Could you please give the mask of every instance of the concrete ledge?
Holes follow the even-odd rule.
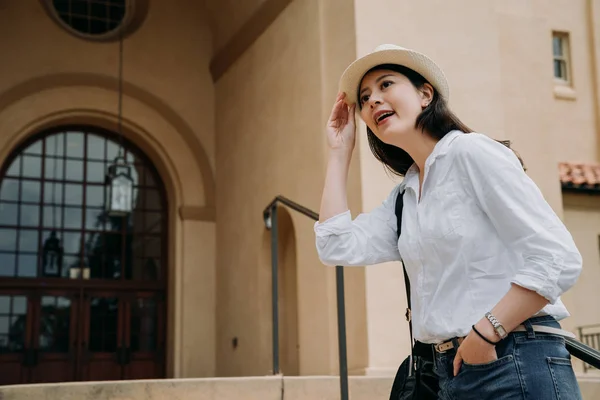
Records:
[[[339,400],[339,379],[335,376],[318,376],[296,377],[269,376],[265,377],[216,378],[148,380],[105,382],[85,382],[50,384],[20,385],[0,387],[0,399],[5,400],[155,400],[161,399],[176,400],[192,399],[202,400]],[[350,399],[355,400],[387,400],[393,377],[350,376],[349,381]],[[585,400],[600,399],[600,376],[578,376]]]
[[[281,400],[281,377],[251,377],[247,378],[218,378],[196,379],[148,380],[97,382],[83,382],[8,386],[0,388],[0,399],[5,400],[106,400],[162,400],[166,399],[173,400],[193,399],[200,400],[232,399],[265,400]]]

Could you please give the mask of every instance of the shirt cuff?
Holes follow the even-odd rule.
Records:
[[[559,299],[561,290],[556,283],[556,279],[552,279],[552,276],[545,277],[522,274],[518,274],[511,282],[515,284],[535,292],[549,301],[549,303],[553,305]]]
[[[351,230],[352,222],[350,210],[344,212],[336,215],[322,222],[317,221],[314,225],[314,230],[317,237],[340,234],[349,232]]]

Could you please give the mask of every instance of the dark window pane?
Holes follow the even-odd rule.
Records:
[[[75,14],[83,16],[88,16],[90,11],[89,8],[89,1],[76,0],[72,1],[71,0],[70,10],[71,14]]]
[[[0,334],[2,334],[4,335],[9,333],[10,320],[8,316],[0,316]]]
[[[20,225],[25,226],[29,226],[33,227],[35,226],[39,226],[40,222],[40,207],[36,205],[30,205],[20,204]]]
[[[63,195],[64,185],[61,183],[49,182],[44,183],[44,203],[49,204],[55,204],[59,205],[63,203]]]
[[[50,136],[46,137],[46,155],[51,156],[60,156],[60,157],[64,156],[64,133],[57,133],[59,134],[54,134]]]
[[[88,159],[92,159],[103,160],[105,159],[105,139],[99,136],[92,134],[87,134],[87,155]],[[89,180],[89,173],[88,178]],[[89,163],[88,166],[89,169]]]
[[[90,5],[90,13],[93,18],[96,19],[104,21],[108,18],[108,12],[109,6],[107,5],[108,1],[92,1]]]
[[[81,234],[73,232],[65,232],[61,235],[62,237],[62,241],[65,253],[70,254],[79,254],[81,249]]]
[[[94,325],[90,325],[90,350],[98,352],[114,352],[117,346],[116,339],[116,334],[118,327],[118,299],[114,298],[92,298],[90,302],[90,321],[94,321]]]
[[[145,212],[145,219],[144,223],[145,229],[145,233],[149,233],[158,234],[162,231],[162,214],[157,212]]]
[[[146,236],[144,243],[144,257],[160,258],[161,254],[161,241],[159,236]]]
[[[24,152],[24,153],[29,154],[42,154],[42,142],[40,141],[36,141],[25,149]]]
[[[72,276],[70,275],[74,272],[77,276],[81,265],[81,257],[74,255],[64,255],[63,258],[62,268],[62,272],[61,276],[68,278]]]
[[[104,196],[105,186],[95,185],[88,185],[86,189],[87,190],[86,197],[86,205],[89,207],[104,207]]]
[[[31,202],[40,203],[41,197],[41,183],[38,181],[27,181],[25,180],[21,182],[21,191],[22,189],[21,197],[21,201],[26,202]]]
[[[13,314],[26,314],[27,308],[27,297],[23,296],[13,296],[12,311]]]
[[[559,60],[554,60],[554,76],[557,78],[562,79],[561,65]]]
[[[16,257],[14,253],[0,253],[0,276],[12,277],[16,276]]]
[[[64,209],[64,227],[71,229],[82,229],[82,214],[83,208],[78,208],[70,207]]]
[[[19,182],[18,180],[6,178],[2,183],[0,191],[0,199],[5,200],[14,201],[18,201],[19,197]]]
[[[64,180],[64,168],[65,164],[63,159],[53,158],[45,158],[44,165],[45,170],[44,172],[44,176],[46,179],[57,180]]]
[[[42,351],[51,352],[68,352],[69,348],[69,343],[71,302],[70,299],[63,297],[42,297],[42,303],[48,299],[42,307],[40,326],[39,346]]]
[[[91,183],[99,183],[104,184],[106,175],[106,167],[104,162],[88,161],[87,164],[87,181]]]
[[[4,203],[0,203],[0,225],[17,225],[18,221],[18,205],[16,204]]]
[[[101,332],[90,331],[90,335],[89,350],[93,352],[102,352],[103,350],[103,336]]]
[[[160,278],[161,270],[160,263],[160,259],[156,258],[147,258],[143,260],[143,268],[141,278],[143,280],[157,280]]]
[[[0,251],[12,251],[12,252],[16,251],[16,230],[12,229],[0,229]]]
[[[23,166],[22,175],[23,177],[40,178],[42,171],[41,164],[42,166],[42,158],[38,156],[31,156],[23,155]]]
[[[0,296],[0,315],[7,314],[9,314],[11,310],[10,303],[11,305],[11,296],[7,296],[4,295]]]
[[[83,186],[78,184],[65,184],[65,204],[70,205],[74,205],[79,206],[83,205]]]
[[[67,157],[75,157],[83,160],[84,154],[84,137],[83,133],[79,132],[68,132],[66,138],[67,153]]]
[[[84,162],[81,160],[66,160],[66,180],[77,181],[82,181],[84,178]]]
[[[111,23],[111,26],[117,26],[124,17],[125,10],[124,7],[120,6],[114,6],[114,5],[110,7],[109,12],[109,19]]]
[[[563,54],[562,38],[559,36],[554,36],[553,39],[553,54],[556,56],[562,56]]]
[[[20,176],[21,166],[21,156],[19,156],[15,158],[15,159],[11,164],[6,173],[9,176]]]
[[[104,209],[98,208],[86,208],[86,229],[95,230],[104,230]]]
[[[120,146],[116,143],[112,141],[107,141],[107,146],[106,151],[107,151],[106,155],[106,159],[110,165],[111,162],[112,163],[117,156],[119,152]]]
[[[93,36],[94,35],[102,34],[109,31],[110,27],[106,20],[101,20],[91,19],[90,24],[90,29],[89,34],[90,32]]]
[[[162,201],[159,190],[148,189],[144,189],[139,191],[141,197],[143,195],[143,204],[141,199],[138,204],[142,203],[144,209],[149,210],[154,210],[158,211],[162,210]]]
[[[63,211],[61,206],[47,206],[43,208],[43,226],[46,228],[60,228],[62,224],[62,219]]]
[[[157,308],[155,300],[151,298],[141,298],[132,304],[131,311],[131,343],[132,351],[152,351],[156,349],[157,313]]]
[[[18,257],[18,272],[17,277],[37,277],[37,263],[38,257],[35,255],[24,254],[20,254]]]
[[[39,249],[39,241],[38,243],[39,236],[39,232],[36,230],[19,230],[19,250],[23,252],[37,252]]]

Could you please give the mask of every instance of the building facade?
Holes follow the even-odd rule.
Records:
[[[568,225],[584,257],[584,270],[577,286],[562,298],[573,315],[563,325],[571,330],[600,323],[598,283],[600,274],[598,179],[600,106],[600,0],[429,0],[425,1],[369,0],[94,0],[0,0],[0,8],[0,164],[0,384],[87,380],[268,375],[272,373],[271,236],[263,220],[263,209],[279,194],[313,210],[318,210],[327,157],[324,127],[337,92],[338,77],[351,61],[382,43],[393,43],[428,53],[444,70],[451,85],[451,108],[473,129],[499,139],[510,139],[550,204]],[[278,211],[280,372],[286,375],[330,375],[338,373],[335,271],[320,264],[314,246],[313,220],[282,206]],[[390,376],[409,350],[402,269],[398,263],[345,269],[346,317],[350,374]],[[353,214],[378,206],[396,182],[371,155],[361,124],[349,180],[349,203]],[[123,214],[111,212],[120,186],[110,185],[118,155],[131,179],[133,209]]]

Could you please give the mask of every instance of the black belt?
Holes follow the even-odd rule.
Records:
[[[413,354],[418,357],[420,357],[426,360],[433,361],[434,357],[434,349],[433,344],[428,344],[417,341],[415,341],[413,348]]]

